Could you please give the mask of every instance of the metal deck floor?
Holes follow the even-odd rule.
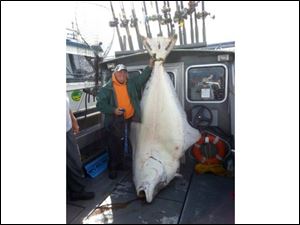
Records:
[[[234,224],[234,178],[221,177],[210,174],[197,175],[193,173],[192,162],[182,166],[181,170],[182,178],[176,178],[156,196],[150,205],[143,200],[137,199],[132,179],[131,172],[119,172],[117,180],[110,180],[106,172],[100,176],[90,180],[87,191],[95,191],[96,195],[94,199],[89,201],[76,201],[67,203],[67,223],[75,224],[88,223],[96,224],[101,223],[146,224],[186,224],[213,223]],[[97,205],[101,208],[96,209]]]

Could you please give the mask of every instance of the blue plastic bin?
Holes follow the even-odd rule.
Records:
[[[92,161],[86,164],[84,167],[88,175],[93,178],[99,175],[107,169],[108,163],[108,154],[107,152],[103,154],[102,154]]]

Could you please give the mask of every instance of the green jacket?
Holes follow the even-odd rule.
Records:
[[[104,125],[107,129],[113,121],[114,115],[114,111],[117,106],[116,99],[113,86],[112,84],[112,80],[109,80],[107,84],[100,89],[97,95],[97,103],[96,105],[98,110],[104,113],[105,117],[104,121]],[[141,121],[141,111],[139,102],[141,97],[140,95],[141,91],[145,84],[148,80],[151,74],[152,70],[149,66],[143,70],[142,74],[133,78],[127,80],[127,88],[130,99],[132,104],[134,108],[134,116],[136,120]]]

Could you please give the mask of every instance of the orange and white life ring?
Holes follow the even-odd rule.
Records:
[[[196,160],[201,163],[206,165],[215,164],[220,164],[223,159],[224,159],[225,155],[225,143],[217,136],[216,136],[209,134],[205,134],[207,135],[202,135],[202,136],[194,145],[192,151],[192,153]],[[214,156],[210,157],[204,156],[201,150],[201,145],[205,143],[210,143],[215,145],[217,150],[217,154]]]

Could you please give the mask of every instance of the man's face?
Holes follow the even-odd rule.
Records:
[[[128,74],[126,70],[120,70],[122,71],[118,71],[114,73],[116,78],[118,82],[122,84],[127,80],[127,76]]]

